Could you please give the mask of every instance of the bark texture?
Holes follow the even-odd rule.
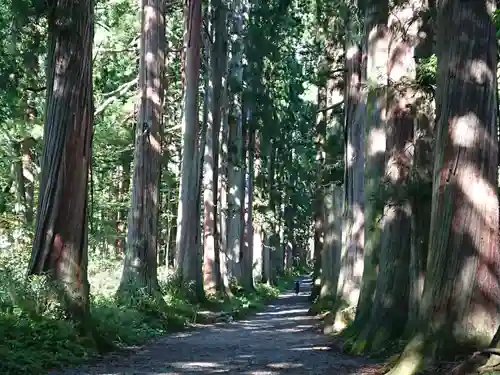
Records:
[[[231,31],[233,41],[231,44],[231,54],[229,71],[230,93],[230,115],[228,120],[229,130],[228,165],[228,199],[227,228],[228,234],[226,255],[227,253],[227,268],[229,280],[233,279],[239,280],[241,276],[241,254],[242,250],[241,235],[242,231],[241,212],[242,207],[241,194],[241,186],[243,170],[243,122],[242,99],[243,67],[242,63],[243,53],[243,39],[244,23],[243,18],[246,10],[242,0],[234,0],[232,4]]]
[[[254,287],[253,272],[253,238],[254,234],[253,221],[253,208],[255,156],[256,140],[257,133],[255,128],[256,124],[251,110],[249,108],[247,120],[247,139],[246,162],[247,168],[244,180],[244,194],[242,218],[244,228],[243,233],[243,248],[241,284],[245,290],[251,291]]]
[[[362,287],[356,312],[356,322],[363,324],[369,317],[377,276],[378,253],[380,246],[380,233],[378,221],[382,213],[377,207],[373,198],[376,196],[384,170],[386,146],[386,139],[385,126],[382,117],[385,106],[385,89],[387,85],[387,65],[389,42],[389,38],[387,26],[388,16],[388,0],[371,0],[366,4],[365,13],[365,38],[362,49],[366,59],[363,63],[361,74],[363,83],[367,84],[367,90],[362,93],[364,102],[360,109],[364,111],[363,117],[364,123],[365,148],[364,201],[364,249],[363,260]]]
[[[498,208],[497,183],[498,145],[497,141],[496,78],[497,54],[495,28],[491,17],[492,3],[488,1],[448,1],[438,3],[437,34],[438,68],[437,85],[437,121],[430,238],[428,259],[422,306],[420,330],[407,347],[401,361],[391,373],[414,374],[422,364],[424,356],[433,358],[456,352],[457,348],[470,350],[470,346],[479,347],[488,345],[495,333],[499,323],[500,295],[500,255],[498,251]]]
[[[220,208],[218,211],[218,229],[220,245],[220,259],[219,259],[221,278],[221,287],[224,294],[231,295],[230,286],[230,272],[228,268],[230,254],[228,252],[228,166],[229,144],[229,108],[228,104],[229,96],[229,91],[228,76],[229,74],[227,61],[228,57],[228,39],[226,23],[224,23],[223,37],[224,39],[224,67],[221,110],[222,112],[222,120],[220,138],[220,149],[218,183],[219,204]],[[227,13],[225,19],[227,22]]]
[[[161,145],[162,141],[163,101],[164,92],[163,81],[165,54],[165,26],[163,0],[143,0],[141,4],[141,39],[139,75],[140,101],[139,114],[136,129],[132,186],[131,208],[129,212],[128,221],[127,249],[125,255],[124,265],[119,294],[131,293],[136,294],[145,289],[148,294],[159,290],[157,275],[158,220],[159,206],[159,189],[162,153]]]
[[[411,228],[412,206],[407,190],[413,159],[413,149],[415,113],[413,109],[415,96],[413,85],[415,74],[414,49],[419,26],[414,20],[418,18],[413,4],[404,4],[392,8],[389,20],[389,36],[388,83],[386,101],[386,152],[384,186],[384,196],[385,204],[380,226],[381,240],[378,274],[370,319],[361,337],[363,349],[367,351],[374,349],[379,350],[403,334],[408,315],[410,287],[409,282],[411,251]]]
[[[321,256],[322,266],[322,272],[320,294],[320,299],[329,299],[334,300],[337,296],[337,291],[340,269],[340,256],[336,260],[336,256],[341,254],[342,218],[342,212],[343,204],[342,200],[343,188],[340,186],[332,185],[326,190],[325,199],[325,206],[324,210],[325,216],[325,229],[324,242]]]
[[[198,135],[199,128],[198,115],[198,89],[200,65],[201,27],[201,0],[189,0],[186,9],[186,29],[185,38],[186,49],[185,68],[185,89],[183,123],[183,151],[181,169],[180,196],[179,202],[176,245],[176,256],[177,270],[181,283],[193,285],[197,299],[203,299],[204,295],[201,274],[201,258],[199,242],[199,201],[200,197]]]
[[[466,2],[448,0],[438,5],[438,59],[437,126],[432,211],[427,282],[424,290],[423,313],[430,319],[432,332],[446,332],[436,344],[436,350],[443,350],[445,339],[452,335],[454,339],[481,339],[489,342],[493,336],[497,327],[500,296],[498,238],[498,218],[497,173],[498,151],[497,147],[496,74],[497,56],[495,28],[491,18],[489,1]]]
[[[350,306],[355,306],[358,302],[361,284],[364,240],[364,134],[362,116],[363,111],[360,88],[361,78],[361,49],[356,45],[352,45],[348,42],[346,50],[346,84],[344,98],[346,105],[344,122],[345,130],[345,165],[344,188],[344,208],[342,226],[342,249],[340,255],[338,293],[339,303],[345,303]]]
[[[208,118],[205,149],[204,166],[204,240],[203,244],[204,250],[204,257],[203,270],[205,291],[209,294],[213,294],[217,290],[222,290],[220,267],[220,243],[217,229],[218,207],[218,182],[219,148],[219,136],[221,127],[222,111],[223,76],[225,71],[226,57],[225,45],[226,11],[221,0],[212,0],[212,22],[214,39],[212,45],[209,74],[211,78],[210,111]]]
[[[412,213],[411,222],[411,248],[409,282],[410,288],[409,295],[408,318],[405,335],[410,337],[418,325],[424,281],[427,255],[431,212],[433,153],[433,130],[435,108],[433,96],[426,87],[416,86],[414,94],[414,102],[412,106],[415,112],[413,146],[413,155],[411,177],[412,191],[410,195],[410,201]],[[434,6],[434,0],[414,0],[414,10],[417,21],[418,30],[413,40],[415,41],[414,54],[417,67],[416,78],[418,83],[422,80],[418,73],[418,66],[433,54],[433,42],[434,30],[432,26],[431,11]]]
[[[316,137],[315,141],[316,155],[316,183],[314,195],[314,211],[313,215],[314,225],[314,254],[313,277],[313,288],[311,294],[313,300],[319,295],[321,284],[321,255],[323,250],[325,224],[324,223],[324,195],[323,186],[324,180],[326,153],[325,147],[327,122],[325,110],[318,112],[316,119]],[[318,108],[326,108],[327,104],[327,91],[325,85],[318,88],[317,98]]]
[[[91,148],[93,125],[92,70],[93,16],[93,1],[67,1],[58,2],[48,21],[48,80],[45,122],[44,127],[45,141],[42,157],[42,169],[34,239],[31,259],[28,269],[28,274],[40,274],[47,273],[61,285],[61,295],[68,313],[76,321],[86,325],[89,315],[89,285],[87,277],[88,254],[87,249],[87,187],[89,168],[91,160]]]

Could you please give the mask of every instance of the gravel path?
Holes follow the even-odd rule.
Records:
[[[133,374],[138,375],[192,375],[207,374],[278,375],[373,374],[374,370],[369,361],[361,357],[353,357],[345,356],[329,346],[327,337],[316,332],[317,320],[307,314],[309,306],[307,290],[310,286],[310,280],[303,279],[304,290],[297,297],[293,291],[285,292],[262,312],[256,314],[248,319],[227,323],[221,323],[167,336],[127,355],[112,355],[95,364],[58,373],[64,375],[86,374],[103,375]]]

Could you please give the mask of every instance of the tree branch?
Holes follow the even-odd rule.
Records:
[[[26,91],[30,91],[36,93],[41,92],[47,89],[46,88],[45,86],[43,87],[29,87],[25,88]]]
[[[208,28],[208,26],[205,20],[202,21],[203,29],[206,35],[209,42],[210,42],[213,46],[214,42]]]
[[[124,94],[134,85],[138,82],[138,78],[135,78],[131,81],[123,84],[116,89],[110,92],[102,95],[106,98],[95,110],[94,116],[98,116],[112,103],[117,99]]]
[[[329,73],[330,77],[337,73],[343,73],[347,71],[345,68],[337,68],[339,69],[330,70]]]
[[[318,109],[316,113],[318,113],[323,112],[340,108],[340,107],[343,103],[343,100],[339,102],[327,107]]]

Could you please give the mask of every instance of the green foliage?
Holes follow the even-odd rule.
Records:
[[[417,202],[421,204],[426,201],[430,204],[432,197],[432,181],[430,177],[419,173],[415,170],[410,171],[410,177],[402,183],[393,184],[387,179],[382,180],[380,184],[377,186],[372,195],[368,196],[368,200],[373,206],[375,211],[382,213],[386,205],[397,206],[401,206],[405,204],[405,202]],[[377,222],[382,218],[378,217]]]
[[[285,13],[282,2],[276,1],[256,3],[251,12],[249,21],[246,52],[249,63],[248,73],[250,85],[247,91],[251,90],[257,104],[254,120],[260,131],[260,154],[265,156],[262,161],[272,159],[272,165],[268,164],[261,168],[255,184],[255,222],[262,224],[266,233],[273,233],[277,226],[286,226],[285,239],[306,250],[311,226],[312,208],[310,203],[313,192],[315,176],[314,128],[310,126],[315,120],[316,106],[307,99],[308,82],[311,78],[308,73],[313,69],[313,41],[309,35],[311,22],[309,10],[310,2],[290,2]],[[281,203],[285,206],[285,211],[281,211]]]
[[[497,34],[497,39],[500,39],[500,9],[496,9],[493,14],[493,20],[496,26],[496,31],[497,29],[496,36]]]
[[[327,298],[320,298],[318,294],[312,306],[309,310],[311,314],[316,315],[333,311],[336,305],[337,298],[333,297]]]
[[[0,345],[0,370],[1,374],[42,373],[50,369],[79,364],[99,353],[96,343],[91,337],[81,336],[77,326],[65,318],[64,311],[53,294],[53,287],[44,277],[33,277],[28,280],[24,279],[25,269],[19,266],[19,262],[0,258],[0,334],[3,339]],[[92,259],[93,268],[90,274],[90,281],[93,287],[91,310],[92,322],[100,335],[119,347],[138,345],[156,336],[179,330],[196,321],[203,321],[203,317],[200,313],[204,306],[190,304],[183,296],[184,292],[179,289],[173,276],[167,277],[167,272],[160,272],[161,288],[165,304],[159,304],[155,301],[146,297],[128,305],[118,304],[114,297],[114,293],[118,285],[120,262],[99,261]],[[224,312],[237,318],[262,307],[264,303],[277,296],[279,288],[258,284],[255,291],[249,294],[242,293],[229,301],[220,299],[213,300],[210,310]],[[27,253],[23,252],[23,258],[27,258]],[[96,264],[103,268],[97,270]]]
[[[437,62],[437,56],[434,54],[428,57],[419,59],[418,63],[416,67],[416,81],[420,88],[421,88],[434,94],[436,82]]]
[[[293,270],[291,275],[289,276],[294,277],[302,275],[311,275],[312,271],[312,268],[310,264],[298,264]]]
[[[4,339],[0,347],[0,354],[3,359],[0,365],[0,371],[4,374],[41,373],[51,368],[78,363],[96,353],[90,339],[80,336],[76,328],[67,321],[46,318],[34,320],[27,318],[23,319],[15,315],[0,313],[0,333]]]
[[[277,298],[280,290],[286,283],[280,283],[279,287],[273,287],[267,284],[257,283],[255,287],[255,290],[249,293],[245,293],[242,288],[237,285],[233,281],[232,286],[236,292],[233,298],[228,299],[219,295],[215,296],[209,297],[208,306],[210,306],[216,311],[222,311],[236,319],[241,318],[250,312],[254,311],[263,310],[265,303]]]

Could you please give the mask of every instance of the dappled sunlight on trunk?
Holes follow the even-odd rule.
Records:
[[[199,121],[198,110],[198,94],[200,59],[201,33],[201,0],[189,0],[185,5],[185,28],[184,43],[186,47],[186,55],[184,64],[185,74],[185,80],[184,105],[182,121],[182,149],[181,178],[179,190],[179,199],[176,244],[177,272],[181,282],[194,284],[196,299],[204,299],[204,294],[201,276],[201,257],[199,252],[200,242],[198,229],[200,218],[198,205],[200,186],[199,175],[200,167],[199,163],[198,142]]]
[[[342,263],[338,256],[335,260],[336,254],[341,254],[341,235],[342,201],[342,187],[338,186],[334,186],[326,190],[324,211],[325,219],[325,231],[324,240],[321,257],[322,265],[322,274],[321,281],[320,298],[331,298],[333,301],[337,296],[344,297],[344,285],[342,285],[342,289],[338,288],[338,284],[340,277]]]
[[[359,46],[351,41],[346,39],[346,80],[344,96],[345,108],[345,118],[346,136],[344,150],[345,169],[344,176],[344,211],[340,226],[341,233],[339,249],[336,253],[335,267],[334,271],[338,279],[336,283],[337,304],[346,304],[350,307],[356,306],[360,292],[363,269],[364,243],[364,213],[363,209],[364,201],[364,164],[365,160],[364,143],[364,135],[362,110],[363,106],[361,94],[361,72],[362,54]],[[338,324],[337,318],[334,324]]]
[[[227,266],[228,278],[240,280],[241,276],[241,254],[243,247],[241,234],[243,230],[241,212],[243,208],[244,188],[244,180],[242,164],[244,160],[243,118],[242,95],[234,89],[243,83],[243,45],[244,19],[248,14],[243,0],[235,0],[231,5],[231,41],[229,63],[229,90],[231,94],[229,99],[230,113],[228,120],[229,131],[228,180],[228,202],[227,225],[227,243],[228,249],[226,253],[228,262]]]
[[[434,359],[462,350],[469,351],[489,344],[499,323],[498,312],[500,308],[500,255],[498,251],[498,198],[496,187],[498,175],[496,86],[495,74],[497,53],[495,31],[487,5],[488,0],[472,2],[443,1],[439,6],[437,22],[440,26],[438,30],[437,130],[433,184],[432,213],[428,260],[422,304],[420,329],[415,337],[424,337],[421,354],[427,358]],[[412,348],[408,345],[404,353],[411,352]]]
[[[128,229],[123,272],[119,290],[117,295],[127,301],[128,294],[137,294],[143,287],[147,294],[154,295],[159,289],[157,275],[157,252],[158,248],[157,228],[159,208],[159,193],[161,153],[161,139],[163,123],[163,87],[160,81],[165,69],[165,47],[164,40],[165,24],[162,3],[155,0],[143,0],[141,4],[142,29],[140,44],[139,83],[140,94],[139,101],[139,112],[136,126],[131,206],[127,224]]]
[[[375,157],[379,154],[384,153],[386,149],[386,133],[384,128],[380,128],[378,129],[373,129],[369,132],[367,144],[367,157]]]

